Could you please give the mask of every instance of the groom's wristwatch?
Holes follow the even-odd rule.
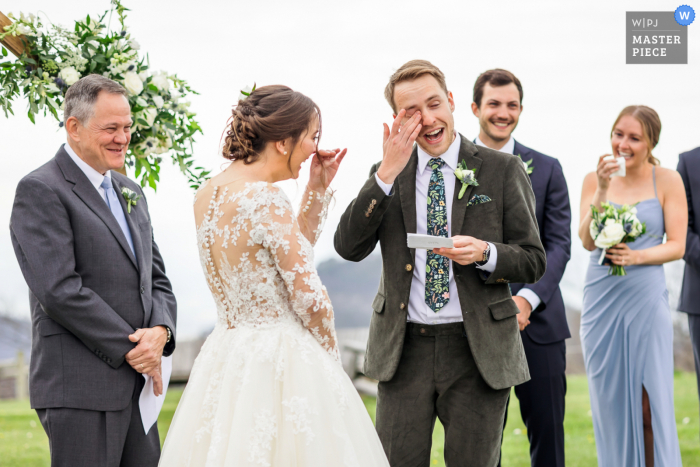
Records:
[[[169,327],[165,326],[164,326],[167,332],[167,337],[166,344],[170,342],[172,338],[172,333]]]
[[[483,252],[483,257],[481,261],[476,261],[475,264],[479,266],[483,266],[488,263],[490,256],[490,245],[488,242],[486,248]]]

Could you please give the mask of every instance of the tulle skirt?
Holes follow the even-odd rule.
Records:
[[[248,466],[347,467],[388,466],[383,449],[367,411],[351,381],[342,368],[297,321],[284,320],[271,324],[230,329],[218,324],[205,343],[196,361],[165,441],[159,466],[235,467]]]

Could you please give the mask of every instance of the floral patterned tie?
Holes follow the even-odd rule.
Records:
[[[432,168],[432,172],[428,188],[427,203],[427,235],[448,237],[446,202],[444,178],[440,169],[446,162],[440,158],[432,158],[427,165]],[[428,251],[426,264],[425,303],[436,313],[449,302],[449,258]]]

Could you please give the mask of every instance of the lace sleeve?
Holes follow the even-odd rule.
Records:
[[[332,190],[328,189],[324,195],[314,191],[306,189],[302,198],[299,214],[297,218],[300,229],[302,233],[308,240],[312,246],[316,244],[322,231],[328,212],[328,207],[333,196]]]
[[[322,284],[314,265],[314,257],[311,243],[301,230],[295,218],[289,201],[279,188],[273,186],[268,188],[273,194],[269,212],[269,222],[263,222],[254,227],[250,233],[252,241],[260,240],[265,251],[269,253],[288,290],[292,307],[304,325],[318,341],[325,350],[337,360],[339,359],[332,306],[326,290]]]

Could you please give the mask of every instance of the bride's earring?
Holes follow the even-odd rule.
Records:
[[[285,157],[287,155],[287,151],[285,151],[284,153]]]

